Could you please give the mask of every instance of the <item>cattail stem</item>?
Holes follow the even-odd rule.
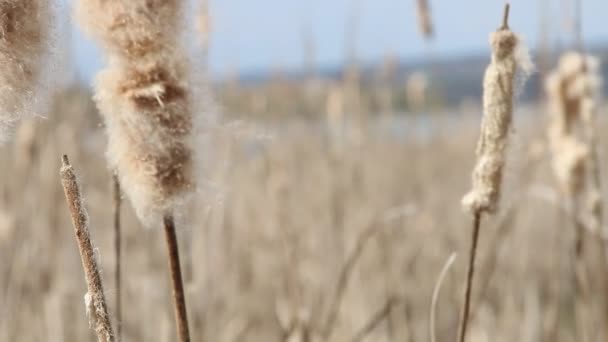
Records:
[[[477,212],[474,216],[471,240],[471,245],[469,253],[469,258],[465,290],[464,295],[464,300],[462,310],[462,314],[460,322],[458,342],[465,342],[467,328],[469,319],[470,304],[475,268],[475,264],[481,219],[481,213]]]
[[[510,8],[510,4],[506,2],[503,14],[503,20],[502,25],[500,29],[503,30],[509,30],[508,19],[509,21]]]
[[[69,162],[68,158],[65,154],[62,158],[62,166],[60,172],[61,180],[64,190],[67,203],[69,208],[80,253],[88,289],[88,294],[91,299],[93,309],[91,313],[94,319],[96,333],[100,342],[114,342],[114,334],[111,325],[105,298],[101,276],[97,263],[94,250],[89,233],[88,224],[88,217],[86,209],[83,204],[80,189],[73,169]]]
[[[114,238],[115,260],[115,284],[116,296],[115,300],[116,330],[116,340],[121,342],[122,336],[122,321],[121,298],[121,211],[121,204],[122,200],[119,180],[117,175],[115,173],[112,178],[113,206],[114,213],[113,214]]]
[[[177,329],[178,339],[181,342],[189,342],[190,338],[184,289],[181,270],[178,245],[173,217],[168,215],[164,217],[164,227],[167,246],[173,291],[174,306]]]

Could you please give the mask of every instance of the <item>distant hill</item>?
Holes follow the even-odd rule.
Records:
[[[408,62],[398,61],[393,68],[392,82],[396,85],[403,85],[410,74],[416,71],[422,71],[428,73],[431,83],[432,91],[440,95],[445,103],[450,105],[459,104],[464,99],[479,99],[481,94],[481,83],[484,71],[489,61],[489,54],[485,52],[465,56],[446,58],[438,58],[434,60],[423,60]],[[520,100],[525,101],[533,101],[538,99],[541,94],[540,74],[537,70],[530,78],[521,91]],[[378,63],[365,63],[360,66],[362,83],[369,86],[373,85],[382,66]],[[270,73],[257,71],[243,74],[240,78],[241,82],[252,86],[269,81],[274,76]],[[344,67],[324,67],[317,71],[317,75],[322,79],[331,80],[340,80],[344,73]],[[590,53],[599,57],[603,63],[608,61],[608,44],[596,44],[587,49]],[[287,72],[282,74],[282,77],[293,82],[298,82],[306,79],[306,74],[301,72]],[[608,81],[608,65],[603,65],[602,71],[604,79]],[[558,54],[554,54],[548,64],[553,68]],[[608,88],[604,83],[603,92],[604,96],[608,94]],[[539,59],[534,58],[535,62]]]

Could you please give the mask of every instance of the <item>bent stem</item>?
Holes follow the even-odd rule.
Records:
[[[435,323],[435,316],[437,304],[441,287],[446,276],[450,268],[453,264],[456,259],[457,253],[452,253],[446,262],[441,271],[433,291],[430,310],[429,323],[429,334],[431,338],[429,342],[436,342]]]
[[[170,215],[164,216],[164,228],[169,260],[173,292],[174,307],[178,339],[181,342],[189,342],[190,338],[184,289],[183,284],[181,268],[180,264],[179,251],[175,228],[174,218]]]
[[[477,212],[474,214],[473,229],[471,239],[471,246],[469,254],[469,259],[466,283],[462,313],[460,324],[458,342],[465,342],[467,328],[469,319],[470,303],[473,282],[475,267],[475,261],[477,249],[479,235],[481,216],[481,212]]]

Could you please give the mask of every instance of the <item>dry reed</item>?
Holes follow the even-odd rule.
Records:
[[[117,170],[122,188],[128,196],[140,219],[147,225],[157,225],[166,214],[176,215],[194,188],[192,139],[193,121],[186,57],[177,44],[182,1],[138,1],[108,2],[96,0],[81,0],[78,12],[84,25],[92,35],[99,38],[109,57],[109,67],[98,75],[96,85],[96,101],[105,121],[109,138],[108,157],[111,168]]]
[[[568,198],[577,198],[585,188],[587,161],[589,157],[589,147],[576,133],[576,127],[581,123],[581,115],[582,95],[580,91],[581,84],[585,81],[585,62],[583,57],[577,53],[571,52],[563,55],[560,59],[558,69],[550,74],[547,78],[545,85],[551,113],[548,133],[553,159],[553,169],[561,190]]]
[[[190,341],[187,315],[175,229],[174,216],[182,214],[183,207],[190,198],[195,186],[192,147],[193,113],[187,57],[185,51],[179,44],[184,1],[138,0],[108,2],[101,0],[80,0],[77,14],[86,30],[100,41],[108,56],[109,66],[98,75],[96,82],[96,101],[105,121],[109,138],[108,156],[110,167],[117,171],[122,189],[128,196],[140,220],[148,227],[163,222],[169,257],[178,337],[181,342]]]
[[[121,206],[122,200],[120,186],[118,177],[114,172],[112,179],[113,209],[114,242],[115,262],[115,289],[116,293],[115,298],[116,334],[116,340],[120,342],[122,339],[122,310],[121,271]]]
[[[179,255],[179,251],[173,218],[167,215],[164,219],[164,226],[166,238],[166,242],[169,255],[168,259],[169,263],[172,283],[175,315],[177,326],[177,333],[180,342],[190,342],[190,337],[186,306],[185,293],[183,286],[183,282]]]
[[[431,17],[430,8],[428,0],[417,0],[417,14],[418,24],[420,32],[426,40],[432,39],[434,34],[433,25]]]
[[[21,117],[32,112],[36,100],[41,77],[49,51],[50,43],[51,6],[48,1],[34,0],[0,0],[0,143],[6,140],[14,127]]]
[[[99,342],[114,342],[114,336],[107,307],[100,270],[97,263],[95,251],[90,236],[89,229],[88,214],[83,202],[80,187],[75,172],[69,162],[68,157],[64,155],[62,158],[62,166],[60,171],[62,183],[66,199],[70,212],[75,234],[79,249],[88,289],[87,296],[87,306],[92,308],[90,314],[95,325],[95,329]]]
[[[587,271],[584,259],[584,229],[597,232],[601,259],[603,287],[608,286],[608,278],[606,274],[606,247],[603,235],[603,218],[601,194],[601,184],[597,146],[597,135],[595,131],[595,119],[601,84],[598,61],[593,57],[577,52],[567,52],[560,58],[558,68],[546,79],[546,88],[551,112],[549,130],[549,139],[553,160],[553,169],[560,188],[569,206],[575,232],[574,251],[574,262],[572,279],[577,292],[581,294],[580,303],[576,303],[577,326],[584,331],[583,306],[588,304],[588,290],[586,286]],[[581,127],[585,137],[580,136],[578,127]],[[605,303],[604,311],[608,309]]]
[[[477,149],[477,162],[473,172],[472,183],[472,190],[464,196],[462,203],[465,209],[473,214],[474,218],[467,274],[458,341],[465,342],[469,316],[472,287],[475,270],[475,261],[482,213],[494,213],[498,206],[505,162],[508,136],[512,121],[514,86],[514,79],[518,67],[527,72],[529,59],[525,55],[521,55],[521,39],[509,29],[508,22],[510,5],[506,3],[505,7],[502,26],[495,32],[490,35],[490,42],[492,49],[492,60],[485,73],[483,85],[483,104],[484,114]]]

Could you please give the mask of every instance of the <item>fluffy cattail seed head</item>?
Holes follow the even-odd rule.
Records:
[[[183,70],[176,65],[172,68],[167,65],[152,64],[145,67],[130,69],[114,65],[98,75],[96,100],[106,123],[109,137],[108,154],[110,166],[118,171],[122,185],[141,217],[149,216],[150,210],[161,212],[170,210],[183,200],[183,195],[191,190],[194,186],[192,171],[192,153],[190,145],[190,135],[192,131],[192,122],[190,101],[185,84],[180,84],[180,79],[183,75]]]
[[[149,57],[154,57],[165,52],[167,48],[175,45],[175,40],[181,27],[179,20],[181,12],[180,0],[132,0],[128,1],[88,0],[79,0],[76,7],[76,16],[87,33],[98,40],[111,58],[118,57],[123,58],[123,62],[138,62]]]
[[[8,138],[11,129],[22,116],[31,112],[36,101],[35,95],[38,89],[41,74],[45,66],[45,61],[48,57],[50,45],[49,41],[50,31],[51,9],[48,1],[38,0],[0,0],[0,143]]]
[[[503,176],[503,170],[506,156],[507,140],[512,119],[514,87],[514,81],[516,70],[520,62],[516,49],[520,43],[518,37],[508,29],[504,28],[490,35],[490,44],[492,48],[492,60],[485,73],[483,85],[483,102],[484,116],[482,121],[480,137],[477,149],[477,162],[473,172],[472,183],[472,190],[464,196],[462,203],[466,210],[474,213],[493,212],[497,207],[500,195],[500,188]]]
[[[187,57],[178,44],[180,37],[178,22],[181,18],[182,2],[177,0],[131,0],[117,1],[95,0],[81,0],[78,15],[90,33],[100,40],[108,55],[109,65],[96,79],[96,101],[106,124],[109,138],[108,156],[110,167],[118,171],[120,183],[129,197],[140,219],[148,226],[161,221],[161,216],[175,215],[190,196],[195,186],[192,140],[193,132],[193,104]]]
[[[553,169],[562,192],[574,197],[583,191],[586,183],[586,169],[593,163],[594,137],[594,119],[596,108],[596,103],[601,83],[598,70],[599,64],[596,59],[590,56],[585,56],[577,52],[567,52],[560,58],[557,69],[550,74],[545,82],[551,113],[548,135],[553,157]],[[578,136],[576,128],[578,124],[582,124],[588,137],[586,142]]]

